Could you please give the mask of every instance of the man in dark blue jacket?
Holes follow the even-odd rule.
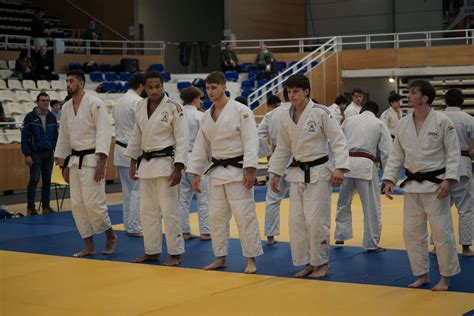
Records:
[[[25,158],[25,164],[30,167],[30,177],[27,190],[27,215],[38,215],[35,205],[35,199],[36,189],[41,173],[42,183],[42,192],[41,199],[43,210],[42,214],[46,214],[52,211],[50,204],[50,197],[51,177],[54,159],[54,150],[58,136],[58,124],[55,116],[48,110],[50,98],[44,91],[38,94],[36,102],[38,106],[25,116],[23,123],[21,142],[21,148]]]

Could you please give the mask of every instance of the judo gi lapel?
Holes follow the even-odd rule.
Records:
[[[290,124],[291,127],[289,128],[290,132],[293,128],[293,131],[289,133],[292,139],[292,146],[293,152],[297,151],[295,146],[300,142],[298,141],[304,139],[304,134],[308,132],[308,128],[315,128],[315,126],[307,126],[307,120],[312,108],[313,104],[314,103],[310,100],[303,111],[299,119],[297,124],[296,125],[291,117],[290,120],[293,124],[293,125]],[[292,114],[292,112],[289,113]]]
[[[166,119],[171,119],[168,113],[168,117],[162,117],[161,113],[162,113],[165,108],[165,104],[168,97],[164,96],[157,108],[155,110],[149,118],[148,117],[148,103],[146,103],[144,111],[144,114],[146,118],[145,123],[143,129],[143,138],[141,138],[146,140],[151,139],[153,139],[153,133],[157,130],[155,130],[158,126],[158,122],[161,118],[161,120]]]

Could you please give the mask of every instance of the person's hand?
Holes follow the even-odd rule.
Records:
[[[452,185],[451,180],[446,179],[441,182],[436,191],[437,195],[437,198],[441,200],[442,199],[448,196],[450,193]]]
[[[344,173],[342,169],[335,169],[332,173],[330,178],[329,180],[329,184],[334,187],[336,186],[340,186],[342,184],[344,177]]]
[[[106,160],[99,160],[95,170],[94,179],[96,182],[100,182],[101,180],[105,178],[106,162]]]
[[[192,187],[195,192],[200,193],[201,193],[200,183],[201,181],[201,176],[197,175],[194,175],[194,178],[192,182]]]
[[[69,167],[67,167],[63,169],[62,174],[65,181],[65,182],[69,184],[70,179],[69,175],[69,173],[70,175],[69,170],[70,172]]]
[[[389,200],[393,200],[393,198],[392,194],[394,191],[395,187],[395,183],[389,180],[383,180],[382,183],[382,191]]]
[[[276,193],[280,193],[279,186],[280,181],[281,177],[280,176],[275,174],[270,184],[272,191]]]
[[[180,183],[182,175],[182,170],[184,167],[184,165],[180,163],[176,163],[172,173],[171,174],[168,180],[169,180],[169,183],[170,187],[174,186]]]
[[[25,159],[25,164],[29,167],[31,167],[33,165],[33,161],[31,156],[26,156]]]
[[[244,181],[243,186],[244,184],[245,189],[249,190],[250,189],[254,186],[255,182],[255,178],[256,168],[250,167],[248,167],[243,169],[244,177]]]
[[[134,181],[140,180],[139,179],[136,175],[136,160],[134,160],[132,159],[130,164],[129,171],[129,178]]]

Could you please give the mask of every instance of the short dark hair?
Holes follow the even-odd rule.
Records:
[[[37,95],[36,100],[38,102],[41,96],[42,97],[48,97],[49,99],[49,95],[45,92],[43,91],[41,92]]]
[[[270,95],[267,99],[267,105],[270,106],[274,107],[280,104],[281,103],[281,99],[276,95]]]
[[[155,71],[147,71],[144,75],[144,82],[146,85],[146,81],[149,79],[153,79],[158,78],[163,86],[163,78],[161,74],[159,72]]]
[[[289,98],[287,88],[286,90],[286,85],[284,85],[283,90],[283,97],[285,101],[285,102],[289,102]]]
[[[345,95],[340,95],[335,99],[334,103],[338,105],[345,104],[349,104],[350,102],[347,97],[343,96]]]
[[[211,73],[205,78],[205,82],[209,84],[221,84],[225,85],[226,84],[226,80],[224,75],[222,72],[216,71]]]
[[[248,105],[248,101],[246,97],[242,96],[239,96],[235,98],[235,101],[239,102],[245,105]]]
[[[356,93],[363,94],[363,93],[362,89],[358,88],[354,88],[352,92],[352,96],[353,95]]]
[[[70,70],[66,75],[67,77],[70,76],[76,77],[77,79],[82,80],[85,84],[86,80],[86,79],[83,71],[79,69],[73,69],[75,70]]]
[[[451,88],[445,93],[445,97],[446,105],[452,107],[460,107],[463,105],[464,101],[464,96],[460,89]]]
[[[50,102],[50,106],[53,107],[54,105],[59,103],[60,105],[61,101],[54,99],[56,100],[51,100]]]
[[[402,98],[402,96],[400,94],[396,93],[391,93],[388,99],[388,102],[391,103],[396,101],[400,101]]]
[[[365,111],[369,111],[377,115],[379,111],[379,107],[378,104],[372,101],[368,101],[362,106],[361,113]]]
[[[432,84],[428,81],[420,79],[410,81],[407,87],[409,89],[414,88],[418,88],[423,96],[427,96],[428,98],[428,104],[431,105],[436,95],[436,91]]]
[[[198,88],[191,86],[186,88],[185,88],[180,91],[180,97],[182,100],[184,104],[191,104],[194,99],[202,97],[202,93]]]
[[[137,73],[133,74],[129,82],[129,87],[133,89],[138,89],[140,86],[145,84],[145,75],[142,73]]]
[[[286,88],[300,88],[304,90],[307,89],[311,90],[311,88],[309,80],[305,75],[299,74],[295,74],[293,75],[292,75],[287,79],[285,84]]]

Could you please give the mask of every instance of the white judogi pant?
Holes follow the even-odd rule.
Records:
[[[329,259],[330,245],[330,223],[331,191],[328,181],[317,181],[319,182],[306,184],[297,182],[291,183],[290,194],[289,229],[292,259],[294,266],[300,266],[310,264],[313,266],[319,266],[328,263]]]
[[[94,181],[95,168],[84,166],[79,170],[75,164],[69,168],[71,205],[73,217],[80,234],[83,239],[93,236],[95,234],[100,234],[111,228],[111,223],[108,212],[106,200],[105,187],[105,180],[98,182]]]
[[[191,231],[189,223],[189,215],[190,207],[192,199],[194,193],[192,187],[193,176],[183,170],[182,174],[182,178],[180,184],[179,210],[182,220],[183,233],[190,233]],[[200,183],[201,193],[196,193],[200,234],[209,234],[209,226],[208,224],[209,220],[208,185],[208,180],[207,176],[203,176]]]
[[[440,273],[442,276],[449,277],[459,273],[460,269],[454,236],[453,225],[450,208],[450,198],[445,198],[440,200],[436,197],[436,193],[409,193],[405,192],[404,205],[404,239],[412,271],[415,276],[418,276],[429,273],[428,243],[427,226],[427,221],[430,223],[432,238],[436,247],[437,257]]]
[[[380,189],[376,167],[374,169],[372,180],[368,180],[345,177],[340,190],[337,206],[335,236],[335,240],[342,241],[348,240],[353,238],[351,205],[356,189],[359,194],[362,205],[364,217],[364,230],[363,243],[362,247],[365,249],[376,249],[379,244],[382,228],[380,202]]]
[[[259,229],[255,210],[254,189],[246,190],[242,181],[235,181],[220,185],[209,185],[209,213],[210,227],[212,234],[212,245],[215,256],[218,257],[227,256],[228,252],[229,222],[233,214],[234,215],[240,237],[243,255],[246,257],[255,257],[263,254],[262,244],[260,240]]]
[[[459,183],[455,184],[452,188],[451,193],[451,199],[454,203],[458,211],[459,217],[459,243],[462,245],[472,245],[473,233],[473,211],[471,185],[471,178],[465,176],[461,176]]]
[[[121,183],[123,198],[123,219],[125,231],[128,233],[138,233],[142,232],[140,221],[140,188],[139,181],[132,181],[129,176],[129,167],[117,166],[118,171]]]
[[[179,186],[170,187],[168,181],[168,177],[159,177],[150,179],[140,179],[140,211],[143,231],[145,254],[150,255],[158,254],[162,252],[162,218],[163,218],[168,254],[173,255],[184,254],[184,240],[182,234],[182,225],[181,218],[178,211],[178,196]]]
[[[268,185],[266,195],[265,223],[265,236],[274,236],[280,234],[280,206],[282,199],[284,199],[290,187],[290,183],[286,181],[284,175],[280,181],[279,187],[280,193],[273,192],[270,185]],[[270,184],[274,177],[274,174],[270,173],[269,182]]]

